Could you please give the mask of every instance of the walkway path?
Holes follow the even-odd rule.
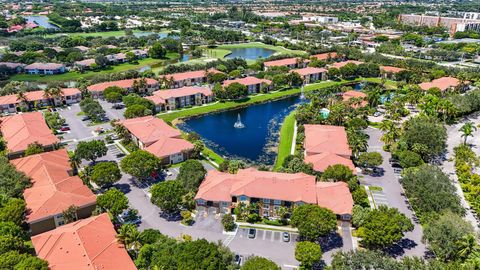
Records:
[[[400,243],[390,249],[390,253],[394,256],[414,256],[423,257],[426,251],[426,247],[422,242],[423,230],[420,224],[414,223],[414,214],[412,210],[410,210],[406,197],[402,196],[403,189],[399,181],[398,176],[394,173],[393,169],[388,161],[391,155],[383,150],[383,143],[380,139],[382,135],[381,131],[377,129],[369,127],[366,132],[370,137],[368,142],[369,146],[368,152],[379,152],[383,158],[383,163],[380,167],[384,169],[384,174],[381,176],[374,176],[358,174],[362,176],[360,180],[362,184],[382,187],[383,191],[386,196],[386,199],[383,204],[388,204],[389,207],[394,207],[411,219],[414,226],[414,230],[406,233],[404,238],[400,242]]]
[[[479,222],[475,217],[468,203],[465,199],[465,197],[455,172],[454,161],[454,155],[453,148],[457,146],[462,143],[464,139],[461,136],[462,133],[459,130],[463,124],[469,121],[473,122],[477,126],[480,122],[480,115],[476,114],[465,118],[461,121],[455,125],[447,126],[447,132],[448,136],[447,143],[447,151],[446,158],[442,164],[442,168],[450,177],[452,179],[457,191],[458,196],[460,197],[462,206],[466,209],[466,214],[465,219],[472,224],[476,231],[479,231]],[[474,152],[478,155],[480,155],[480,137],[475,134],[474,133],[474,137],[469,137],[467,142],[471,145]]]

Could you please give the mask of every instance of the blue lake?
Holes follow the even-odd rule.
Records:
[[[24,16],[24,17],[27,21],[28,22],[34,23],[40,26],[41,27],[48,29],[57,29],[59,28],[55,25],[49,22],[49,21],[48,17],[44,16],[37,15],[33,15],[31,16]]]
[[[261,104],[253,105],[248,107],[192,118],[179,125],[180,129],[189,132],[193,131],[199,134],[206,145],[219,154],[226,157],[236,159],[241,159],[251,162],[260,162],[264,164],[273,164],[276,158],[279,135],[279,131],[285,117],[301,103],[307,101],[300,99],[300,96],[296,96]],[[233,128],[239,114],[245,127],[241,129]]]
[[[240,58],[247,60],[256,60],[259,58],[266,58],[270,56],[275,53],[275,51],[270,49],[251,47],[253,48],[238,48],[228,49],[232,52],[226,56],[227,59]]]

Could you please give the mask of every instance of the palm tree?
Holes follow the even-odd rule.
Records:
[[[474,124],[473,122],[468,122],[464,124],[459,130],[463,134],[460,136],[464,138],[464,144],[466,145],[467,140],[469,136],[473,136],[473,132],[477,130],[477,128]]]
[[[27,107],[29,109],[30,109],[29,102],[28,98],[25,91],[19,91],[16,95],[16,97],[19,102],[23,102]]]
[[[125,224],[120,227],[120,228],[117,235],[117,238],[120,242],[124,244],[127,250],[131,250],[135,252],[135,255],[137,255],[139,249],[141,248],[140,235],[139,231],[137,229],[134,224]]]

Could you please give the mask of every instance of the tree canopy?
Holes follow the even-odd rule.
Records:
[[[91,175],[91,180],[96,184],[102,187],[111,185],[116,182],[120,180],[122,175],[118,166],[117,163],[113,162],[102,162],[97,164],[93,167],[93,171]]]
[[[75,153],[75,154],[78,158],[88,160],[94,162],[99,158],[104,156],[106,155],[108,150],[103,140],[94,140],[90,141],[83,141],[79,142],[76,148]]]
[[[298,228],[299,232],[301,236],[308,240],[315,241],[321,236],[327,235],[327,234],[336,229],[337,223],[336,215],[332,211],[328,209],[317,206],[317,205],[306,204],[296,207],[294,210],[291,217],[291,225]]]
[[[199,186],[203,180],[207,172],[206,171],[203,165],[200,161],[191,159],[186,161],[181,165],[177,179],[183,186],[186,191],[192,191],[196,192]]]
[[[281,268],[271,260],[261,257],[257,256],[253,256],[246,260],[244,264],[242,265],[241,270],[280,270]]]
[[[121,169],[126,173],[138,178],[141,180],[145,179],[150,176],[152,172],[156,171],[160,165],[160,159],[154,155],[146,151],[142,150],[138,150],[131,153],[123,159],[120,164]]]
[[[176,212],[180,210],[180,206],[182,202],[182,198],[186,193],[182,185],[179,181],[166,181],[164,182],[158,183],[152,186],[151,191],[152,196],[151,197],[151,201],[156,205],[163,211],[173,213],[171,212]]]
[[[111,188],[106,192],[105,193],[98,196],[97,197],[97,205],[102,208],[107,210],[116,216],[117,215],[121,213],[128,208],[128,203],[129,203],[128,199],[123,192],[122,192],[115,188]]]

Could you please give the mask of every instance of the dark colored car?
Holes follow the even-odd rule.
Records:
[[[250,228],[248,232],[248,238],[254,239],[256,235],[256,229],[254,228]]]

